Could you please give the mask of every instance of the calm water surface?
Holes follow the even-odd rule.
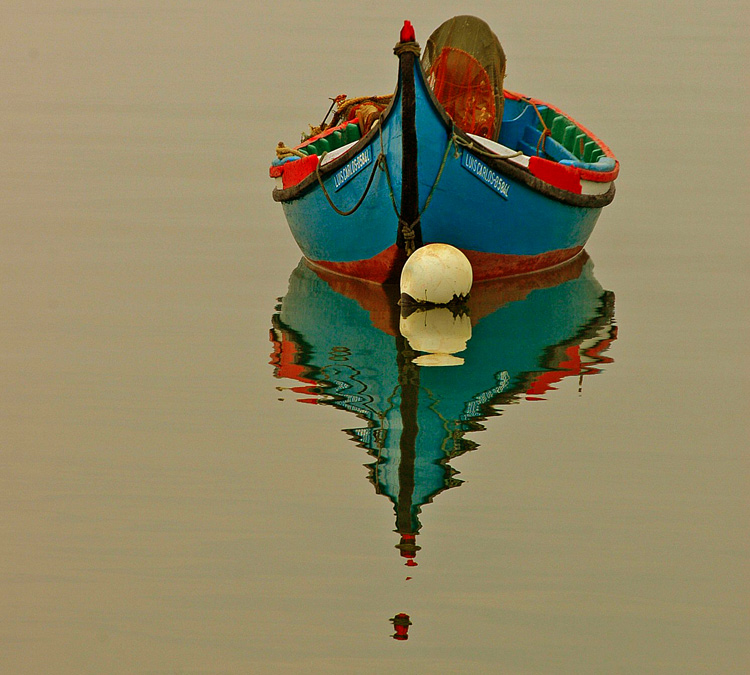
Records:
[[[78,0],[6,1],[0,9],[0,378],[0,673],[367,673],[405,671],[423,673],[745,673],[750,666],[748,491],[748,238],[745,8],[738,2],[537,3],[534,16],[520,3],[332,4],[313,10],[291,3]],[[410,17],[422,42],[441,21],[457,12],[481,15],[497,32],[508,54],[508,88],[552,101],[601,135],[622,161],[617,199],[601,216],[584,260],[540,278],[488,285],[475,294],[463,366],[422,368],[401,336],[390,298],[378,289],[319,276],[302,264],[278,204],[272,203],[267,168],[278,140],[290,143],[325,114],[327,96],[391,93],[395,82],[394,45],[403,19]]]

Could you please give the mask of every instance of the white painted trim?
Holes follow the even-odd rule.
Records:
[[[468,136],[488,150],[501,156],[507,156],[514,152],[512,149],[490,140],[473,134],[468,134]],[[598,182],[581,179],[582,194],[589,195],[597,195],[607,193],[611,186],[611,182]],[[530,158],[525,155],[520,155],[516,157],[510,157],[509,160],[521,166],[528,168]]]
[[[470,138],[478,143],[488,150],[502,157],[506,157],[515,164],[528,168],[529,162],[529,157],[523,154],[512,157],[508,157],[516,152],[511,148],[477,135],[471,134],[467,134]]]
[[[355,141],[335,149],[327,153],[320,165],[323,166],[346,152],[359,141]]]
[[[582,194],[591,195],[598,195],[607,193],[611,186],[611,182],[598,182],[581,179]]]

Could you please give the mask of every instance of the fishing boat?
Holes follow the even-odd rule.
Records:
[[[330,124],[324,123],[294,148],[280,143],[269,173],[278,182],[272,198],[281,203],[292,234],[306,259],[318,268],[383,284],[397,282],[405,260],[416,248],[431,243],[449,244],[461,250],[471,263],[475,281],[527,273],[556,266],[581,253],[603,208],[613,200],[619,165],[611,150],[589,130],[552,104],[503,89],[505,56],[500,43],[487,24],[475,17],[459,16],[444,23],[429,38],[423,56],[410,22],[405,22],[394,50],[399,62],[396,92],[391,96],[346,100],[343,95],[334,101],[339,107]]]

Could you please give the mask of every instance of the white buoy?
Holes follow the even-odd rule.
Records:
[[[421,366],[439,366],[460,365],[464,363],[464,359],[453,354],[465,350],[472,333],[470,318],[464,314],[460,315],[454,314],[449,307],[435,307],[427,310],[418,310],[400,318],[400,331],[414,351],[427,352],[414,359],[414,363]]]
[[[473,272],[470,263],[464,254],[455,247],[445,244],[436,243],[420,247],[408,258],[401,273],[400,286],[401,293],[410,296],[416,303],[429,303],[437,305],[445,305],[457,298],[462,299],[469,295],[473,281]]]

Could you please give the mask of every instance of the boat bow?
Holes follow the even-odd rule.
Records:
[[[270,168],[279,185],[272,196],[281,203],[293,234],[305,257],[314,264],[339,273],[381,283],[396,282],[404,262],[414,249],[428,243],[449,243],[464,252],[473,266],[475,281],[525,273],[553,266],[577,255],[584,247],[602,208],[613,201],[618,164],[608,147],[581,125],[552,105],[505,91],[503,120],[496,141],[458,127],[427,81],[413,29],[407,21],[394,51],[399,59],[397,85],[391,100],[369,129],[362,129],[353,110],[348,119],[303,142]]]

